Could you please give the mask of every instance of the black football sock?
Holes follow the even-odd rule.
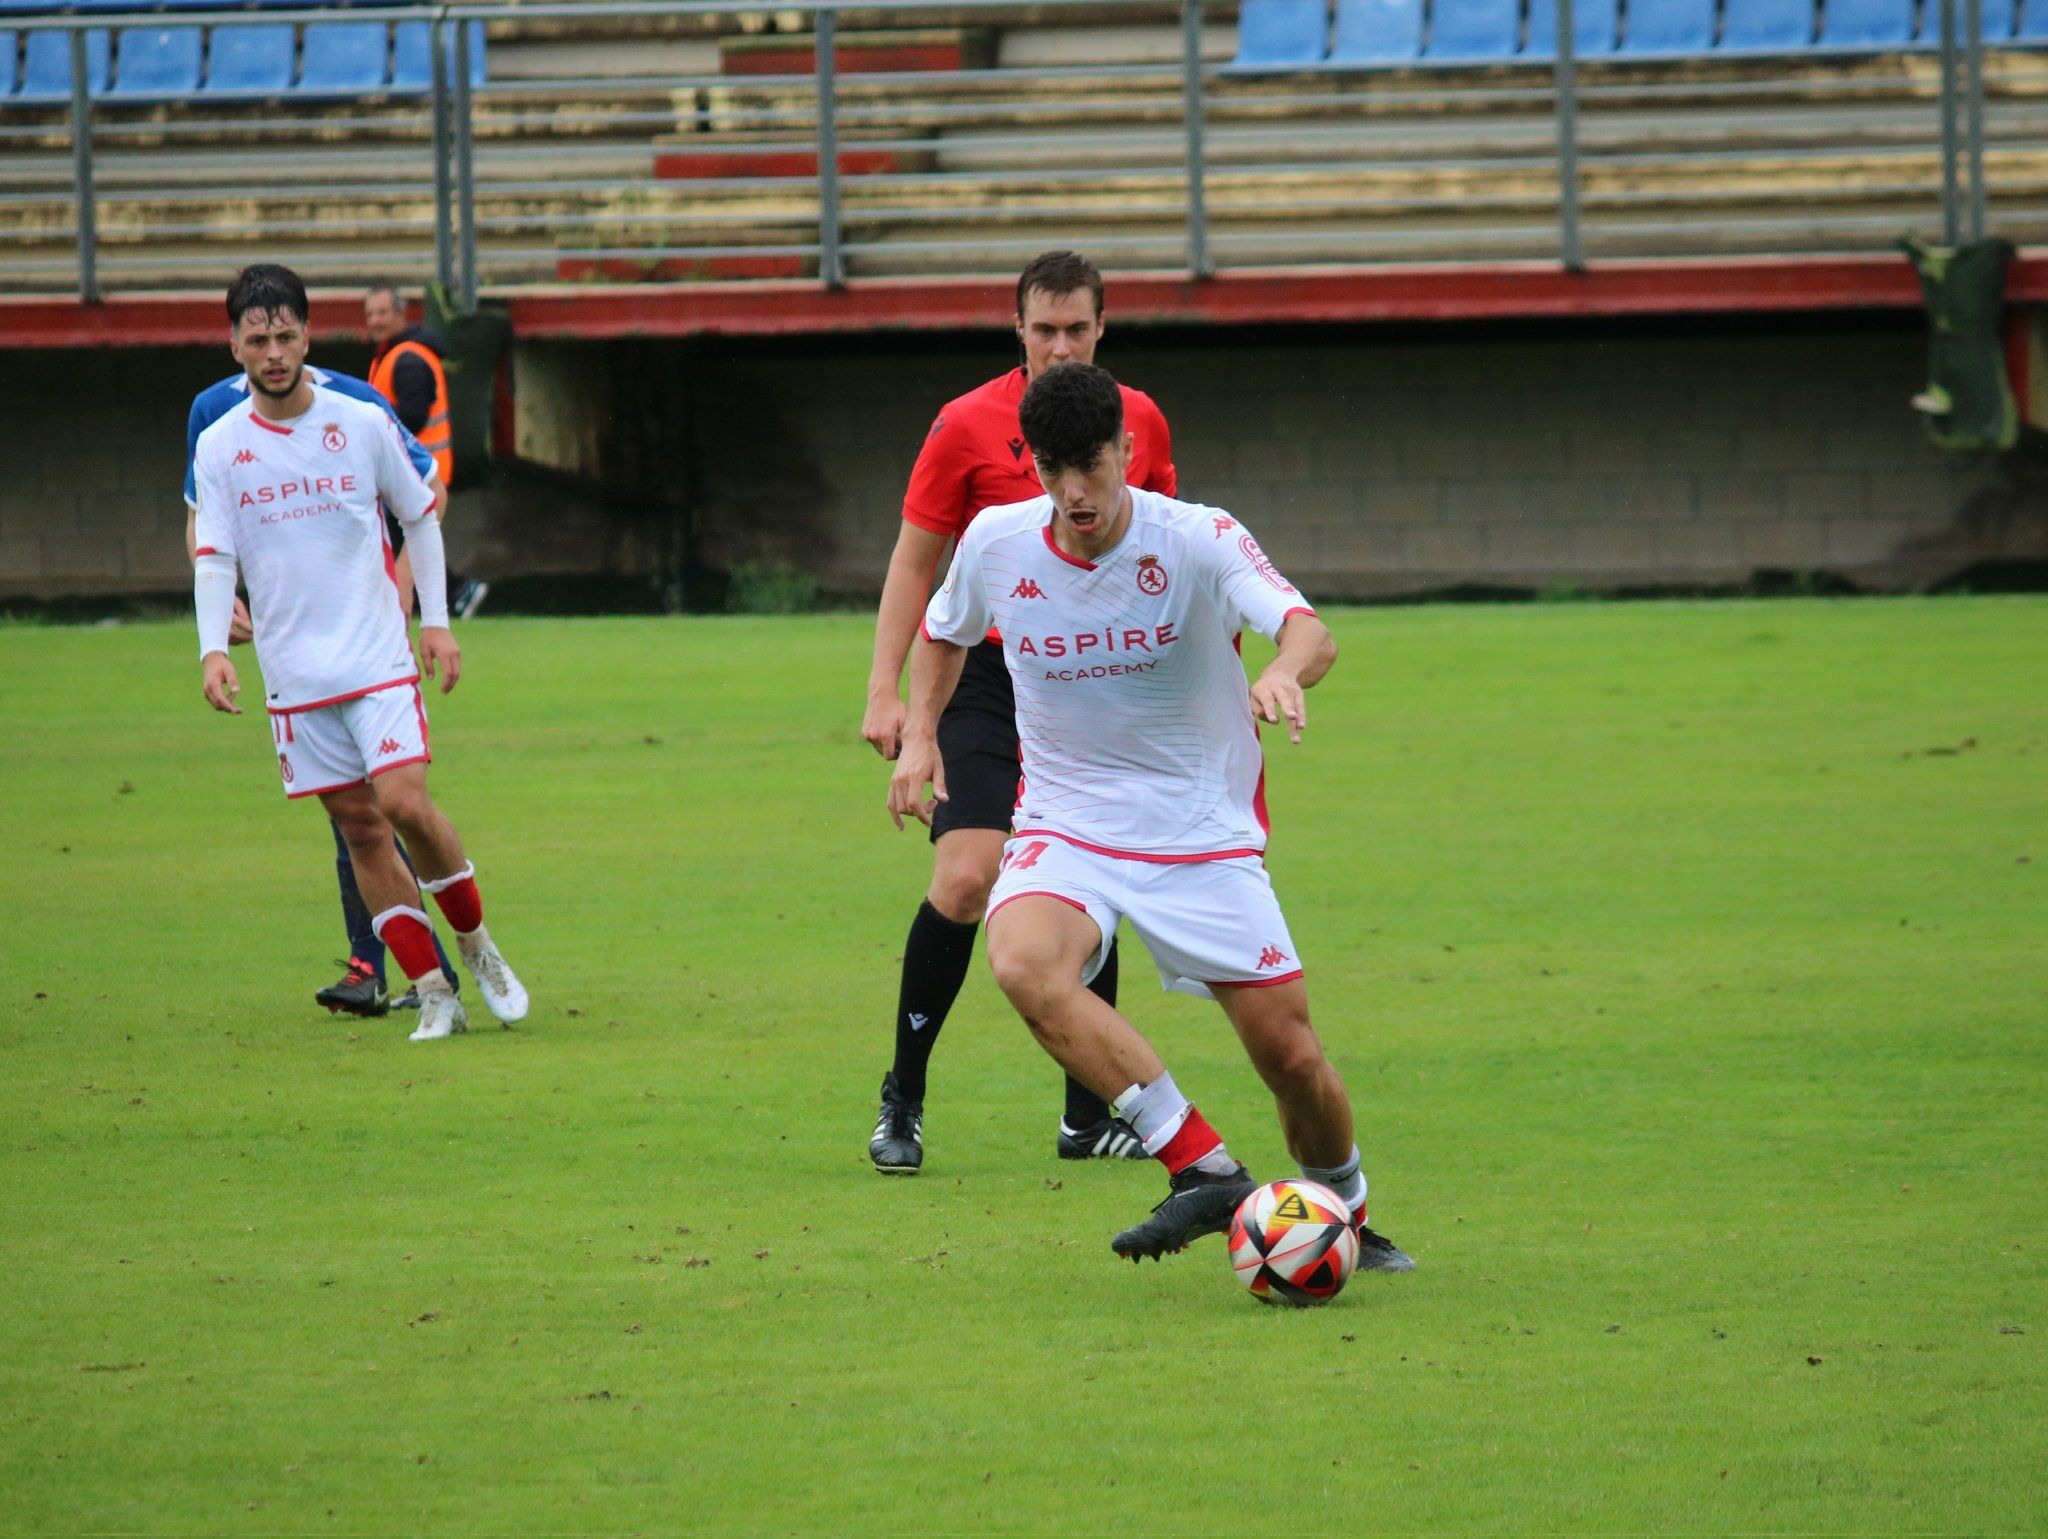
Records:
[[[926,901],[921,904],[909,930],[903,962],[895,1031],[894,1072],[899,1096],[906,1101],[921,1102],[925,1097],[927,1064],[941,1028],[967,977],[979,923],[958,923],[947,918]]]
[[[1112,1115],[1109,1106],[1094,1092],[1069,1075],[1065,1082],[1065,1101],[1064,1120],[1067,1127],[1077,1131],[1097,1125]],[[1119,951],[1114,939],[1102,967],[1088,988],[1098,997],[1114,1008],[1117,997]]]
[[[374,931],[371,916],[357,886],[351,856],[337,824],[331,822],[337,851],[336,866],[342,911],[350,958],[361,962],[371,969],[381,986],[385,973],[385,947]]]

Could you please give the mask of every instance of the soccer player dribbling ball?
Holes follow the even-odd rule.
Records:
[[[305,372],[309,308],[303,283],[288,269],[266,264],[239,273],[226,294],[233,351],[250,379],[248,399],[202,432],[193,458],[198,495],[195,591],[205,700],[217,711],[240,715],[239,681],[228,655],[238,567],[244,579],[280,773],[288,798],[317,796],[345,840],[376,933],[421,995],[421,1020],[411,1040],[441,1039],[466,1028],[466,1013],[439,961],[420,891],[432,893],[491,1012],[505,1023],[524,1018],[529,998],[486,931],[478,887],[458,835],[426,790],[427,722],[379,505],[407,529],[421,614],[420,653],[427,679],[439,675],[444,695],[460,678],[460,651],[448,627],[444,556],[433,487],[411,464],[395,421],[380,409],[317,385]],[[402,834],[420,875],[417,884],[394,846],[394,828]]]
[[[896,759],[906,716],[898,683],[946,543],[960,538],[983,508],[1038,495],[1040,489],[1017,419],[1018,404],[1031,380],[1063,361],[1091,362],[1103,332],[1103,279],[1092,263],[1072,251],[1051,251],[1028,262],[1016,282],[1014,325],[1024,364],[947,403],[933,423],[914,466],[878,612],[863,736],[884,758]],[[922,1164],[927,1062],[966,977],[975,938],[1009,833],[1018,790],[1018,741],[1013,692],[996,637],[970,648],[960,683],[937,726],[953,797],[932,820],[933,878],[906,937],[894,1030],[895,1050],[869,1146],[871,1162],[881,1174],[914,1175]],[[1143,1158],[1135,1137],[1094,1092],[1069,1076],[1055,1146],[1060,1159]],[[1136,443],[1129,471],[1133,483],[1172,495],[1176,488],[1168,424],[1153,401],[1123,386],[1125,412]],[[1114,947],[1090,986],[1111,1006],[1116,1001],[1117,958]]]
[[[1282,1131],[1304,1177],[1331,1188],[1352,1209],[1363,1269],[1412,1271],[1412,1259],[1366,1225],[1367,1191],[1346,1091],[1312,1027],[1300,963],[1266,871],[1262,758],[1254,718],[1302,734],[1306,691],[1326,674],[1337,654],[1332,635],[1232,515],[1126,485],[1131,442],[1115,380],[1093,365],[1065,364],[1040,375],[1023,397],[1019,418],[1046,496],[984,511],[963,538],[947,581],[931,600],[912,661],[908,721],[890,792],[891,814],[928,820],[949,794],[934,728],[971,645],[996,626],[1016,692],[1025,791],[988,908],[990,962],[998,983],[1040,1043],[1073,1076],[1107,1099],[1169,1173],[1169,1194],[1148,1217],[1112,1239],[1118,1256],[1155,1259],[1224,1228],[1255,1183],[1131,1023],[1086,988],[1126,917],[1154,957],[1166,989],[1217,999],[1275,1100]],[[1277,641],[1278,654],[1247,690],[1237,642],[1245,626]]]

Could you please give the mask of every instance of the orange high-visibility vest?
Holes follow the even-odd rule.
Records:
[[[369,383],[395,407],[397,403],[394,381],[395,366],[401,357],[409,354],[423,360],[431,369],[434,382],[434,396],[431,414],[415,437],[436,462],[443,487],[452,490],[453,456],[448,389],[444,367],[435,352],[417,341],[406,340],[395,344],[372,362]]]

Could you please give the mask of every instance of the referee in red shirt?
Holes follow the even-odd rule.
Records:
[[[1103,278],[1091,262],[1074,252],[1054,251],[1033,259],[1018,278],[1014,322],[1025,362],[944,406],[929,431],[913,470],[878,612],[863,736],[888,760],[898,757],[905,717],[900,678],[944,552],[982,509],[1044,495],[1017,417],[1025,387],[1047,368],[1069,361],[1091,363],[1103,332]],[[920,1167],[927,1062],[969,968],[973,944],[1012,824],[1021,773],[1014,696],[999,641],[987,639],[970,650],[958,688],[939,721],[938,736],[949,796],[932,818],[934,876],[907,934],[895,1024],[895,1058],[884,1084],[869,1153],[878,1172],[914,1175]],[[1146,1158],[1137,1137],[1098,1096],[1069,1076],[1056,1147],[1061,1159]],[[1171,496],[1177,491],[1168,427],[1158,407],[1145,394],[1122,386],[1126,428],[1135,438],[1129,483]],[[1114,946],[1091,988],[1107,1002],[1115,1004],[1118,957]]]

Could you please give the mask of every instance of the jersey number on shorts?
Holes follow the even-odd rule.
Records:
[[[1035,865],[1048,847],[1048,842],[1036,841],[1007,850],[1001,862],[1001,870],[1006,871],[1027,869]]]

